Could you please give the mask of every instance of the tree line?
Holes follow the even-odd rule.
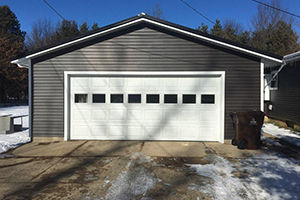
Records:
[[[299,47],[300,47],[298,42],[299,36],[295,30],[294,31],[295,22],[293,18],[287,14],[269,7],[264,6],[260,4],[257,8],[257,13],[252,17],[251,22],[252,28],[246,31],[244,26],[236,21],[231,19],[227,19],[222,24],[221,21],[217,19],[213,27],[209,29],[208,26],[203,23],[195,29],[208,34],[213,35],[236,42],[241,44],[250,46],[259,49],[283,56],[294,52],[299,51]],[[271,6],[285,10],[280,0],[271,0]]]
[[[36,49],[96,30],[99,28],[97,23],[93,23],[90,27],[87,22],[83,22],[80,26],[75,20],[64,20],[55,24],[49,19],[39,19],[32,24],[32,28],[30,33],[26,35],[26,33],[20,29],[20,24],[16,16],[7,5],[0,6],[0,103],[5,103],[10,100],[28,99],[28,84],[27,69],[22,69],[10,63],[10,58],[26,53],[28,51]],[[230,40],[241,44],[250,46],[276,54],[283,55],[299,51],[298,35],[294,29],[295,22],[291,16],[266,6],[258,5],[256,15],[251,19],[252,29],[246,30],[242,24],[230,19],[224,21],[216,20],[214,26],[210,28],[203,23],[199,26],[196,30]],[[147,10],[147,14],[164,20],[165,16],[159,4],[156,4],[151,10]],[[271,5],[277,8],[284,9],[281,4],[281,0],[272,0]]]
[[[98,23],[94,23],[91,27],[89,27],[87,22],[83,22],[80,26],[75,20],[64,20],[61,22],[57,22],[59,23],[55,24],[49,19],[45,18],[43,19],[39,19],[35,22],[32,25],[32,29],[30,34],[26,36],[26,41],[25,45],[27,50],[31,50],[46,46],[55,43],[77,36],[99,29]]]

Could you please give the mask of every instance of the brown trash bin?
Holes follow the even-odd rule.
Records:
[[[232,144],[237,146],[240,149],[259,149],[261,145],[261,128],[263,124],[265,114],[261,111],[241,111],[237,112],[230,112],[230,117],[231,117],[233,121],[233,125],[235,132],[235,138],[232,139]]]

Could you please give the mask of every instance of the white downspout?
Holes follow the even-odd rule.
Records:
[[[29,136],[31,139],[32,142],[32,70],[31,59],[29,59],[27,63],[19,63],[13,62],[11,63],[17,64],[18,67],[23,68],[27,68],[28,70],[28,104],[29,108],[28,123]]]

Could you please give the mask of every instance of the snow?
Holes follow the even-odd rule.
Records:
[[[23,128],[24,131],[17,132],[12,134],[0,135],[0,153],[6,152],[10,149],[15,148],[23,144],[30,142],[30,139],[28,131],[28,123],[28,117],[24,117],[23,120]],[[28,115],[28,106],[14,106],[12,107],[1,107],[0,110],[0,115],[12,114],[13,116],[18,115]],[[21,119],[15,119],[14,123],[19,124],[21,123]]]
[[[300,132],[293,132],[290,130],[282,128],[280,128],[270,123],[266,123],[268,124],[264,124],[262,128],[263,132],[265,132],[274,136],[278,138],[283,141],[287,142],[293,145],[294,146],[300,147]]]
[[[214,159],[210,158],[209,160],[214,160],[212,164],[200,165],[202,164],[197,164],[187,165],[198,174],[209,179],[214,183],[210,184],[205,184],[199,185],[193,184],[187,189],[196,190],[212,196],[211,197],[217,200],[236,199],[234,200],[243,199],[256,199],[260,200],[269,199],[275,200],[284,199],[300,199],[298,185],[300,182],[300,162],[289,158],[278,157],[278,155],[268,155],[263,154],[244,159],[240,159],[236,162],[231,162],[217,155],[211,155]]]
[[[123,199],[135,199],[135,196],[142,195],[146,198],[143,199],[149,199],[145,196],[147,193],[147,191],[153,189],[158,181],[154,174],[147,169],[142,166],[142,164],[152,161],[151,157],[145,156],[139,152],[131,156],[132,161],[127,164],[128,171],[123,171],[110,183],[112,184],[108,190],[107,194],[104,199],[114,200]]]

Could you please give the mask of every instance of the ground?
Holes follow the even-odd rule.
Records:
[[[275,199],[300,199],[298,192],[298,186],[300,182],[300,155],[298,146],[290,146],[279,138],[275,138],[265,134],[262,148],[258,150],[239,150],[227,140],[223,144],[211,142],[172,142],[116,141],[70,141],[66,142],[59,140],[37,140],[0,154],[0,199],[140,199],[144,200],[159,199]],[[269,129],[274,130],[266,125],[263,130]]]

